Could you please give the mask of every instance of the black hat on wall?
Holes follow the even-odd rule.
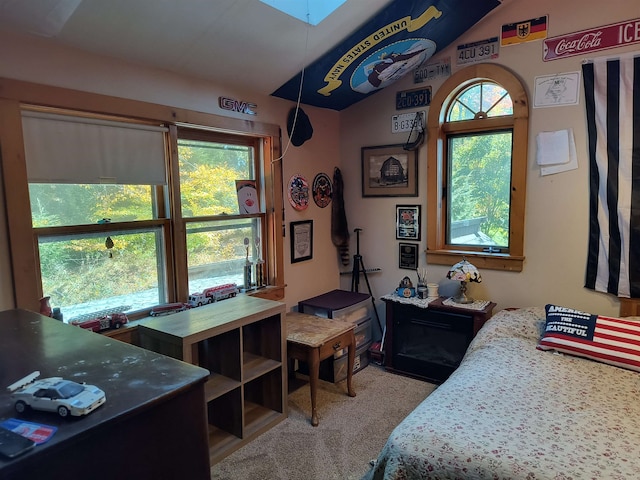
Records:
[[[313,133],[313,128],[307,115],[300,107],[297,107],[297,118],[296,115],[296,106],[289,111],[287,122],[287,131],[293,145],[297,147],[302,145],[303,143],[311,138]]]

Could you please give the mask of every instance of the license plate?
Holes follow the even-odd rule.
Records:
[[[421,125],[424,126],[425,124],[425,111],[419,111],[421,112],[392,115],[391,129],[392,133],[410,132],[413,126],[416,119],[416,114],[420,115],[421,119]]]
[[[413,108],[426,106],[430,105],[431,99],[431,87],[427,87],[413,90],[400,91],[396,93],[396,110]]]
[[[492,38],[477,42],[460,45],[457,48],[457,65],[461,65],[486,61],[490,59],[498,58],[499,54],[499,37],[492,37]]]

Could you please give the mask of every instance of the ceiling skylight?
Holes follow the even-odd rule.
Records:
[[[312,25],[317,25],[347,0],[309,0],[305,1],[297,0],[260,0],[261,2],[279,10],[286,14]]]

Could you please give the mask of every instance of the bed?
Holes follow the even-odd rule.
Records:
[[[459,368],[395,428],[365,479],[531,479],[575,480],[580,479],[640,479],[640,374],[629,365],[611,366],[603,356],[599,361],[556,352],[562,347],[540,350],[541,337],[547,334],[549,310],[546,306],[499,312],[485,324],[471,344]]]

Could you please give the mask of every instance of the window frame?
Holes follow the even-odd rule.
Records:
[[[167,134],[169,164],[168,193],[166,197],[159,196],[159,210],[165,210],[167,214],[164,218],[147,221],[149,225],[163,224],[170,232],[165,243],[168,281],[167,290],[168,301],[186,302],[189,296],[186,257],[186,231],[180,214],[180,204],[173,196],[179,197],[179,177],[177,157],[177,127],[214,131],[222,134],[252,137],[259,147],[258,153],[263,178],[265,206],[265,260],[268,266],[267,287],[254,295],[276,300],[284,299],[284,270],[282,228],[283,223],[282,166],[276,159],[280,156],[280,129],[278,125],[243,120],[133,100],[8,79],[0,77],[0,150],[12,273],[15,307],[39,312],[39,300],[43,295],[39,269],[37,236],[32,227],[27,174],[22,133],[21,110],[28,105],[44,106],[68,110],[88,115],[111,115],[136,121],[160,122],[170,127]],[[114,228],[122,228],[123,224],[90,225],[92,230],[106,232]],[[70,227],[59,227],[66,231]],[[170,254],[172,245],[174,254]]]
[[[524,262],[524,234],[525,214],[529,103],[525,88],[520,80],[503,66],[491,64],[478,64],[464,68],[448,78],[436,92],[430,105],[427,123],[428,138],[427,145],[427,263],[451,266],[465,257],[479,268],[499,270],[522,271]],[[447,178],[446,167],[448,135],[459,133],[473,133],[510,129],[513,133],[510,203],[510,247],[508,253],[493,253],[447,245],[446,240],[446,212]],[[513,115],[449,122],[445,121],[449,106],[462,91],[481,80],[497,83],[507,91],[513,102]]]
[[[178,291],[189,290],[187,235],[188,225],[192,223],[212,222],[228,220],[255,218],[260,220],[261,230],[260,237],[265,239],[268,234],[266,209],[261,206],[265,204],[265,194],[263,190],[267,190],[264,180],[265,165],[260,157],[263,145],[260,139],[256,137],[252,138],[245,135],[232,134],[196,128],[192,125],[179,125],[176,130],[176,154],[172,164],[176,165],[177,174],[172,176],[172,186],[176,199],[173,217],[180,226],[180,234],[178,239],[175,235],[173,241],[181,246],[179,253],[184,269],[179,269],[180,273],[177,277]],[[256,156],[254,163],[258,194],[260,198],[261,212],[254,214],[230,214],[195,216],[184,216],[182,212],[179,164],[177,152],[177,143],[179,139],[183,139],[231,144],[252,147]],[[272,261],[265,261],[265,278],[269,279],[274,262],[272,257]],[[262,258],[268,258],[268,242],[261,242]]]

